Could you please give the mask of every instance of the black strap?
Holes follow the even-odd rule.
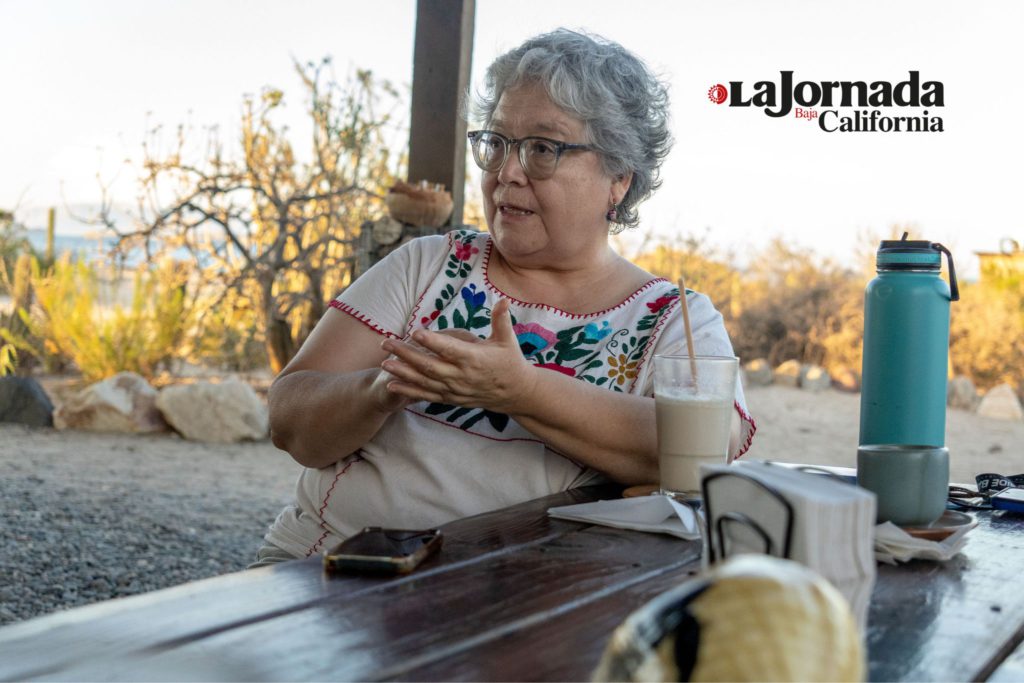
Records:
[[[991,496],[1001,491],[1011,488],[1024,488],[1024,474],[1019,474],[1007,476],[996,473],[983,473],[976,476],[977,491],[965,487],[953,485],[949,487],[948,502],[960,508],[985,510],[992,509]]]
[[[979,494],[984,497],[989,497],[998,492],[1008,488],[1024,488],[1024,474],[1019,474],[1007,476],[994,473],[984,473],[976,476],[976,481]]]

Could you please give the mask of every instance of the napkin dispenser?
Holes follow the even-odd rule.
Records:
[[[872,493],[828,475],[810,473],[766,462],[751,461],[702,467],[702,490],[707,528],[708,558],[711,565],[732,556],[747,553],[762,553],[796,561],[825,577],[847,598],[860,624],[865,625],[868,602],[876,573],[874,545],[875,497]]]

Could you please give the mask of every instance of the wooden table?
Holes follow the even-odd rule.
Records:
[[[258,680],[588,680],[610,633],[630,611],[699,570],[698,545],[666,536],[623,531],[547,518],[547,507],[617,496],[615,487],[596,487],[564,493],[446,525],[444,550],[407,578],[330,577],[323,574],[318,558],[223,576],[144,595],[71,610],[0,629],[0,679],[123,680],[153,679]],[[1017,580],[1024,567],[1024,517],[982,513],[964,553],[947,564],[917,562],[898,567],[881,566],[871,605],[868,640],[871,680],[923,680],[1014,679],[1024,666],[1024,653],[1013,653],[1024,636],[1024,595]]]

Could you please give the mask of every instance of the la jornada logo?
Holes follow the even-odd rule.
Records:
[[[730,81],[728,87],[717,83],[708,90],[708,99],[716,104],[728,103],[728,107],[760,107],[767,116],[777,118],[789,116],[808,121],[817,121],[819,128],[826,132],[944,132],[943,118],[927,109],[944,107],[944,87],[941,81],[921,81],[919,71],[909,71],[907,79],[894,84],[888,81],[801,81],[794,84],[793,71],[780,71],[779,82],[758,81],[745,94],[743,81]],[[907,112],[889,112],[895,107],[912,110]]]

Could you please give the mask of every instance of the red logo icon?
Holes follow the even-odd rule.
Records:
[[[728,98],[728,92],[724,85],[716,84],[709,89],[708,96],[711,101],[717,104],[722,104]]]

